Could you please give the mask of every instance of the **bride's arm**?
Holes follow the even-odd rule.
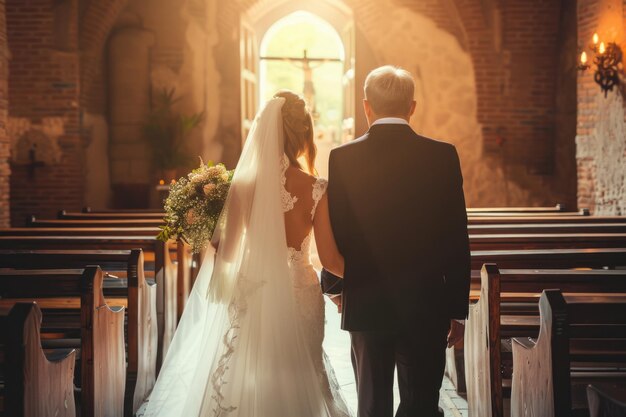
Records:
[[[313,222],[316,244],[321,263],[326,270],[339,277],[343,278],[344,272],[344,258],[339,251],[336,244],[331,225],[329,211],[327,194],[325,193],[319,202],[315,212],[315,216]]]

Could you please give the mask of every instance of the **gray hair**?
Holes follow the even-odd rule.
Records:
[[[403,116],[409,113],[414,97],[414,81],[412,75],[407,71],[399,67],[389,65],[385,65],[377,68],[371,71],[366,78],[364,86],[365,97],[370,104],[373,111],[380,116]]]

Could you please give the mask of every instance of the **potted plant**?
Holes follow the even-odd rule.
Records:
[[[185,144],[188,137],[192,130],[200,124],[203,118],[203,112],[188,115],[177,112],[174,107],[180,101],[180,97],[176,97],[174,88],[168,89],[164,88],[156,94],[154,108],[149,114],[144,126],[144,134],[152,145],[153,161],[155,168],[159,170],[163,180],[168,183],[177,177],[177,168],[188,166],[192,160],[186,151]]]

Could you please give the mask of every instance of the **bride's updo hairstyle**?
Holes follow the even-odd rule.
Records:
[[[291,164],[301,169],[302,167],[298,160],[299,157],[304,156],[308,166],[309,173],[315,174],[314,164],[317,151],[314,141],[313,122],[310,114],[302,97],[288,90],[280,90],[273,96],[285,98],[285,102],[282,107],[283,126],[284,134],[284,151]]]

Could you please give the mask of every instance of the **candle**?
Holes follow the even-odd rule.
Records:
[[[593,44],[596,45],[597,45],[599,41],[599,37],[597,33],[594,33],[593,38]]]
[[[583,51],[581,54],[580,60],[583,65],[586,64],[587,60],[587,56],[586,52]]]
[[[605,46],[604,42],[601,42],[599,48],[599,53],[602,54],[605,52]]]

